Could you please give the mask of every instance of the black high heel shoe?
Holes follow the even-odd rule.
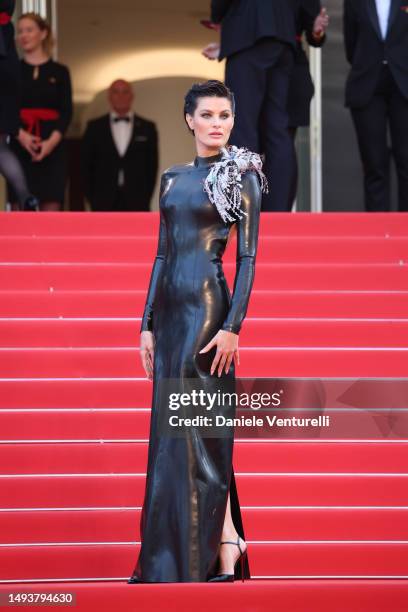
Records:
[[[216,575],[208,580],[208,582],[234,582],[235,574],[235,567],[239,560],[240,561],[241,569],[241,578],[243,583],[245,579],[244,576],[244,562],[247,555],[247,548],[242,552],[239,541],[242,539],[238,534],[237,542],[227,541],[223,541],[219,544],[230,544],[237,545],[240,551],[240,555],[236,561],[234,565],[234,574],[220,574]]]
[[[132,576],[128,581],[127,579],[127,583],[130,584],[138,583],[142,583],[143,581],[134,576]]]

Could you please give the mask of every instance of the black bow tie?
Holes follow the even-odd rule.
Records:
[[[130,122],[130,117],[128,116],[117,116],[119,117],[114,117],[114,123],[122,121],[129,122]]]

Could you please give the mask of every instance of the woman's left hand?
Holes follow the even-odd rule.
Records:
[[[39,150],[37,154],[32,156],[33,162],[40,162],[52,152],[59,143],[61,141],[62,137],[61,133],[57,131],[53,131],[49,138],[44,140],[39,143]]]
[[[211,366],[211,375],[218,368],[218,376],[220,377],[225,365],[225,372],[228,373],[232,361],[234,358],[234,363],[239,365],[238,334],[224,330],[219,330],[217,333],[205,347],[198,352],[200,353],[204,353],[209,351],[213,346],[217,346],[217,350]]]

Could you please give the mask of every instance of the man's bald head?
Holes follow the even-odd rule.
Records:
[[[113,81],[108,90],[108,99],[112,109],[120,115],[126,115],[131,109],[134,97],[132,88],[130,83],[123,79],[118,79]]]

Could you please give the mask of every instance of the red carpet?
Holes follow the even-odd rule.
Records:
[[[76,591],[78,610],[161,610],[170,605],[182,610],[194,609],[312,611],[406,611],[408,596],[408,419],[403,412],[398,420],[386,410],[373,419],[366,411],[345,414],[352,435],[341,436],[342,424],[320,439],[236,439],[234,464],[254,580],[232,585],[189,584],[127,585],[139,544],[139,520],[144,488],[152,384],[144,378],[138,352],[139,325],[156,245],[157,214],[9,213],[0,217],[0,591]],[[408,377],[408,217],[403,214],[325,213],[263,214],[256,277],[248,314],[240,336],[240,377]],[[234,241],[224,261],[228,279],[233,281]]]

